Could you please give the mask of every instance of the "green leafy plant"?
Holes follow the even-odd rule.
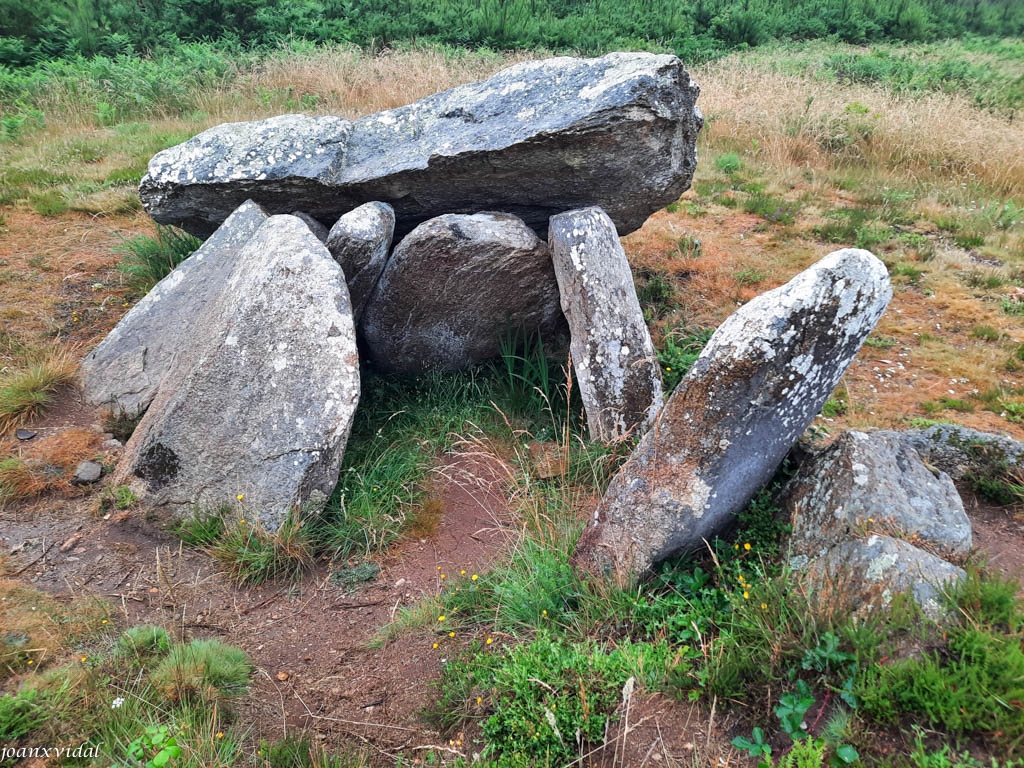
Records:
[[[815,703],[815,699],[805,681],[798,679],[796,690],[783,694],[774,710],[783,731],[794,741],[808,736],[804,719],[807,712]]]
[[[166,725],[151,725],[145,727],[144,733],[129,744],[127,750],[127,758],[134,765],[146,768],[161,768],[172,765],[174,760],[182,755],[182,750],[178,745],[177,738]]]
[[[765,738],[764,731],[759,727],[754,727],[750,738],[742,736],[738,736],[733,739],[731,743],[734,748],[744,751],[752,758],[761,758],[758,766],[770,766],[771,762],[772,748]]]
[[[663,384],[665,393],[671,393],[682,378],[690,369],[713,334],[714,329],[680,327],[666,335],[662,348],[658,352],[658,357],[662,370]]]

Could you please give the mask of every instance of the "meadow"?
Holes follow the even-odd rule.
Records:
[[[534,341],[509,338],[503,359],[462,374],[406,380],[365,373],[362,400],[339,487],[323,517],[294,520],[275,537],[251,528],[244,507],[206,511],[132,555],[148,567],[156,550],[155,605],[145,610],[54,582],[26,583],[35,562],[0,556],[0,744],[100,744],[103,766],[628,765],[912,766],[916,768],[1012,768],[1024,749],[1024,622],[1019,577],[990,566],[983,548],[967,563],[970,578],[947,596],[951,621],[937,626],[898,600],[889,615],[865,620],[835,610],[788,569],[784,555],[786,526],[772,498],[786,468],[703,558],[671,563],[639,588],[581,582],[567,562],[584,517],[627,450],[587,444],[570,375]],[[623,240],[669,389],[677,383],[715,327],[736,307],[841,246],[870,248],[888,265],[896,293],[888,311],[806,437],[813,445],[846,428],[914,428],[947,421],[1024,438],[1024,134],[1018,114],[1024,98],[1024,44],[1013,38],[927,39],[916,42],[803,41],[699,52],[689,63],[706,120],[693,188]],[[142,517],[126,487],[88,492],[69,483],[78,460],[105,455],[72,386],[77,361],[153,283],[196,246],[174,230],[155,227],[140,209],[135,189],[151,155],[217,123],[295,112],[357,116],[399,105],[547,52],[457,48],[448,40],[369,47],[292,41],[259,50],[185,41],[163,55],[73,55],[0,71],[0,512],[7,531],[48,519],[62,542],[73,528]],[[398,686],[387,649],[424,660],[414,707],[378,716],[286,670],[291,626],[281,617],[324,595],[373,612],[349,655]],[[397,601],[378,574],[407,573],[394,563],[445,532],[452,455],[487,462],[498,503],[487,526],[501,532],[485,558],[465,551],[418,571],[417,593]],[[165,578],[160,545],[213,570],[203,587],[237,604],[217,630],[185,624],[185,578]],[[1008,524],[1019,524],[1024,479],[997,465],[960,489]],[[25,446],[13,439],[15,426],[56,424],[71,425]],[[302,717],[289,710],[283,689],[305,703],[319,697],[337,707]],[[533,443],[558,456],[554,472],[539,470]],[[127,438],[132,423],[106,423],[105,430]],[[256,632],[243,617],[250,609],[267,623]],[[255,701],[282,703],[267,716]],[[342,664],[336,676],[361,674]]]

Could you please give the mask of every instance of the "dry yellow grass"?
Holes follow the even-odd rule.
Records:
[[[429,48],[389,51],[374,55],[350,48],[334,47],[298,56],[271,58],[256,70],[243,76],[239,83],[241,92],[254,102],[259,93],[290,94],[296,99],[306,94],[317,98],[317,111],[341,115],[352,118],[400,106],[458,85],[486,78],[503,68],[522,61],[539,58],[541,54],[476,54],[467,52],[460,55]]]
[[[1003,196],[1024,195],[1024,125],[975,108],[965,97],[942,94],[907,97],[875,87],[822,82],[811,77],[764,71],[732,56],[694,71],[694,77],[703,88],[699,102],[707,119],[706,143],[732,149],[753,150],[760,164],[787,171],[804,168],[826,168],[844,165],[897,170],[914,177],[922,175],[938,178],[951,185],[976,182]]]

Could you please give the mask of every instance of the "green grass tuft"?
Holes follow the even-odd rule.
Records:
[[[120,270],[125,273],[136,288],[145,294],[150,290],[201,245],[201,240],[173,227],[157,224],[157,238],[139,235],[125,241],[114,249],[123,254]]]

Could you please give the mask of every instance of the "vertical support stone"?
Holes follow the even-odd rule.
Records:
[[[560,292],[562,310],[570,326],[572,359],[586,412],[591,439],[607,443],[621,440],[637,428],[643,428],[653,420],[662,404],[662,384],[660,368],[635,290],[632,274],[614,224],[601,208],[591,207],[555,215],[550,221],[549,244]]]
[[[386,203],[372,202],[358,207],[340,217],[324,239],[329,250],[345,274],[349,290],[354,319],[357,325],[362,317],[363,311],[385,267],[390,253],[395,226],[395,215],[392,207]]]

